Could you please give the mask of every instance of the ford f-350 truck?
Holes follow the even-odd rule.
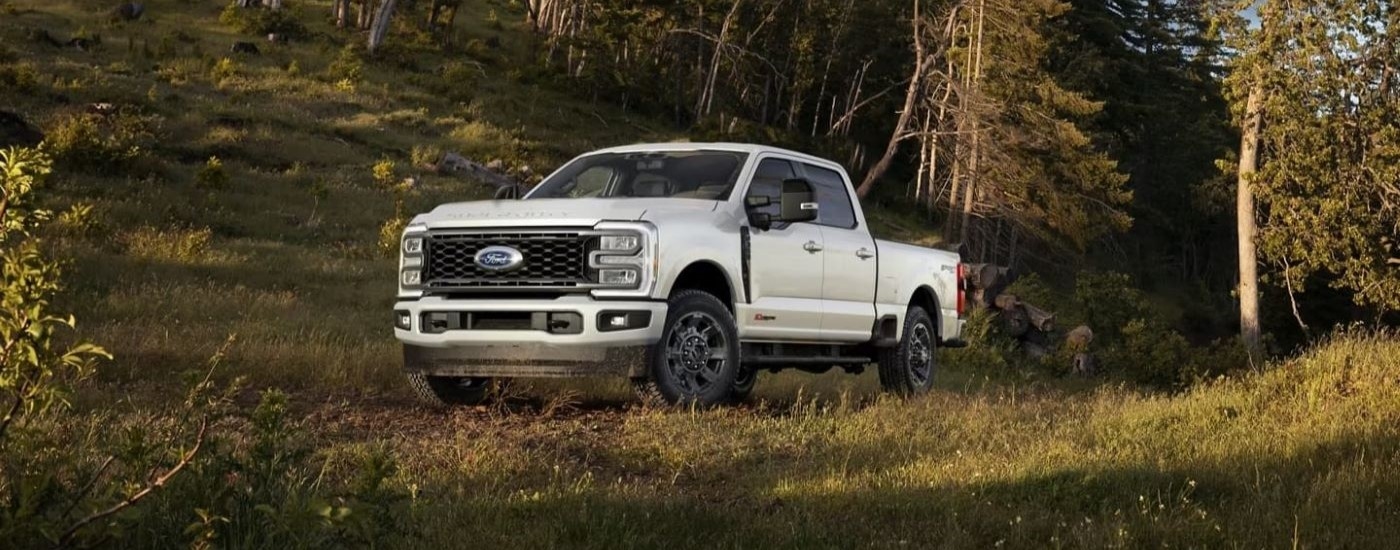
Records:
[[[853,373],[875,363],[883,389],[905,395],[922,394],[932,386],[937,347],[961,344],[964,298],[959,254],[873,239],[848,176],[841,165],[801,153],[759,145],[718,143],[665,143],[610,148],[579,156],[552,173],[521,199],[444,204],[411,220],[402,237],[394,335],[402,342],[407,380],[421,397],[436,403],[472,404],[486,399],[494,380],[506,378],[610,375],[630,377],[639,396],[648,402],[707,405],[744,399],[760,372],[792,368],[820,372],[836,367]]]

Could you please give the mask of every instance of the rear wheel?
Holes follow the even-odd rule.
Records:
[[[703,291],[683,290],[671,297],[661,340],[651,347],[648,354],[648,377],[632,380],[639,398],[651,404],[711,406],[729,400],[739,372],[739,346],[736,327],[732,315],[720,300]]]
[[[901,340],[897,346],[881,350],[878,362],[879,366],[879,375],[882,387],[886,391],[906,396],[920,395],[927,392],[931,387],[936,368],[935,354],[937,343],[935,328],[931,318],[923,308],[911,305],[906,312]]]
[[[490,378],[470,377],[433,376],[417,372],[407,372],[406,376],[409,384],[419,399],[425,403],[436,406],[454,405],[459,406],[468,406],[482,404],[491,396],[492,389],[496,386]]]
[[[746,368],[741,366],[734,382],[731,388],[728,401],[732,403],[741,403],[747,400],[751,394],[755,386],[758,375],[758,371],[751,368]]]

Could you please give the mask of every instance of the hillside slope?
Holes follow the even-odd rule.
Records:
[[[181,374],[200,367],[233,336],[219,378],[244,377],[252,389],[283,388],[295,394],[277,443],[300,449],[300,476],[274,477],[239,506],[227,504],[253,475],[212,459],[126,520],[125,546],[188,546],[203,524],[226,546],[314,546],[299,527],[328,525],[329,503],[349,509],[368,539],[402,547],[897,547],[1385,546],[1400,536],[1400,379],[1400,346],[1392,335],[1350,335],[1258,373],[1169,395],[949,362],[933,396],[907,402],[876,396],[872,376],[764,378],[758,392],[767,401],[735,409],[697,412],[633,409],[622,386],[610,383],[540,384],[495,407],[448,411],[425,410],[407,401],[387,317],[393,294],[393,260],[379,249],[381,228],[395,217],[442,201],[486,197],[486,186],[434,175],[419,165],[448,150],[538,173],[582,150],[628,142],[685,138],[677,131],[607,104],[563,93],[531,66],[518,15],[503,2],[463,1],[459,53],[442,55],[405,31],[383,57],[368,63],[323,21],[329,2],[295,3],[293,12],[308,32],[288,44],[268,44],[220,20],[223,3],[150,2],[141,21],[110,24],[104,1],[7,0],[0,7],[0,109],[18,113],[47,132],[59,169],[47,190],[55,207],[91,206],[65,217],[53,246],[73,261],[62,308],[78,315],[81,332],[116,355],[75,399],[95,436],[141,426],[179,402]],[[384,506],[346,501],[374,468],[386,473]],[[261,448],[243,413],[228,419],[226,449]],[[909,216],[879,211],[879,223],[908,239],[933,239]],[[35,39],[38,29],[62,41],[78,35],[101,44],[81,51]],[[226,53],[241,39],[257,42],[261,55]],[[397,468],[374,460],[391,453]]]

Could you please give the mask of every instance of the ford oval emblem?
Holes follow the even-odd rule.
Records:
[[[524,258],[520,250],[507,246],[488,246],[478,251],[475,255],[474,260],[475,264],[486,271],[499,272],[514,270],[522,266],[524,262]]]

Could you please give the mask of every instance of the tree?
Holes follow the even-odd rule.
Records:
[[[1263,265],[1276,266],[1270,280],[1303,295],[1310,285],[1325,284],[1349,291],[1355,304],[1377,312],[1400,311],[1400,261],[1393,246],[1400,233],[1400,155],[1400,74],[1400,10],[1385,0],[1352,0],[1318,3],[1299,0],[1271,0],[1259,6],[1259,27],[1252,28],[1241,18],[1233,18],[1232,39],[1241,56],[1234,62],[1228,84],[1245,121],[1252,121],[1250,105],[1256,106],[1263,122],[1258,127],[1258,172],[1249,180],[1258,199],[1258,246]]]
[[[367,49],[368,53],[373,54],[383,42],[386,35],[398,0],[382,0],[378,10],[375,14],[370,30],[367,41]]]

